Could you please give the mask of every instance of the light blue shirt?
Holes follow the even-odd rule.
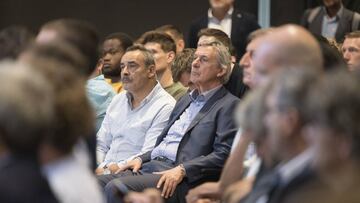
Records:
[[[133,109],[131,102],[131,94],[124,91],[115,96],[107,111],[107,113],[102,125],[97,135],[97,155],[99,167],[113,163],[122,163],[148,151],[152,150],[158,137],[167,123],[170,115],[176,103],[175,99],[162,88],[159,83],[158,83],[149,94],[141,103],[137,108]]]
[[[87,95],[89,100],[92,105],[96,115],[96,132],[98,131],[105,116],[106,112],[107,109],[113,98],[116,94],[113,89],[112,86],[108,84],[105,80],[103,75],[100,75],[96,77],[88,80],[86,85]]]
[[[335,36],[339,23],[340,18],[342,15],[343,11],[343,7],[342,5],[340,9],[338,12],[334,17],[330,18],[327,14],[323,16],[322,31],[322,36],[326,37],[327,38],[335,38]],[[325,9],[325,14],[326,12],[326,10],[324,6],[323,9]]]
[[[168,133],[160,144],[153,150],[151,154],[151,158],[153,159],[160,156],[165,157],[175,162],[179,144],[182,138],[193,120],[198,113],[208,100],[221,86],[208,91],[201,94],[196,90],[194,90],[189,94],[191,102],[188,108],[181,114],[179,119],[175,121],[173,125],[169,129]]]

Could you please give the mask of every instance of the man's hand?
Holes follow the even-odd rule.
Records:
[[[198,202],[198,200],[206,198],[213,199],[220,199],[221,197],[220,189],[219,184],[220,186],[219,182],[206,182],[196,187],[189,191],[186,197],[186,199],[187,203],[193,203]]]
[[[136,158],[132,160],[127,162],[127,163],[120,167],[118,169],[115,173],[116,174],[120,172],[124,171],[128,169],[132,169],[132,171],[136,173],[137,172],[138,172],[142,165],[142,162],[140,158]]]
[[[95,170],[95,174],[98,175],[103,175],[105,170],[103,167],[99,167]]]
[[[185,175],[182,168],[179,166],[176,167],[162,172],[154,172],[154,174],[158,174],[162,175],[160,179],[157,184],[157,189],[161,188],[161,186],[163,186],[162,193],[161,191],[161,196],[167,198],[172,196],[177,186],[183,179]]]
[[[109,169],[111,174],[115,174],[120,168],[119,168],[118,164],[114,163],[112,165],[111,163],[108,167],[108,169]]]

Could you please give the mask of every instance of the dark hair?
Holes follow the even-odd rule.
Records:
[[[194,57],[195,49],[189,48],[185,48],[181,53],[177,54],[172,64],[171,71],[172,69],[172,74],[174,82],[178,82],[180,79],[181,75],[185,72],[191,73],[192,61],[193,63]]]
[[[230,39],[226,33],[218,29],[208,28],[203,28],[205,29],[201,29],[198,33],[198,39],[203,36],[211,36],[218,40],[219,41],[226,47],[227,47],[230,52],[230,53],[232,56],[236,56],[236,50],[232,44],[231,40]]]
[[[169,24],[165,25],[159,27],[155,29],[155,31],[164,32],[162,33],[169,32],[176,38],[173,40],[184,39],[183,33],[181,32],[179,28],[173,25]]]
[[[342,55],[337,48],[328,41],[328,39],[320,35],[314,34],[313,35],[318,42],[320,46],[322,53],[323,60],[324,64],[324,70],[326,71],[331,70],[335,68],[346,68],[346,63]]]
[[[0,31],[0,60],[3,59],[7,58],[12,59],[16,59],[19,55],[34,39],[34,35],[29,30],[24,27],[20,26],[10,26]]]
[[[133,40],[130,36],[125,33],[119,32],[115,33],[114,33],[107,35],[109,36],[106,36],[104,41],[112,39],[116,39],[120,41],[121,47],[124,51],[129,47],[133,45]]]
[[[173,39],[167,34],[155,31],[150,31],[145,33],[141,36],[142,42],[140,43],[144,45],[147,43],[157,43],[161,45],[161,49],[165,52],[169,52],[171,51],[176,52],[176,45]]]
[[[83,21],[75,19],[59,19],[48,22],[40,29],[44,29],[54,30],[59,38],[63,41],[70,44],[78,49],[86,58],[88,62],[87,67],[82,67],[81,72],[87,76],[91,74],[95,68],[98,61],[99,53],[98,54],[99,39],[98,34],[96,30],[90,23]]]

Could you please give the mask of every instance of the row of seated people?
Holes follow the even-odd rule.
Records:
[[[104,189],[109,202],[122,201],[116,194],[120,188],[140,191],[148,187],[159,188],[167,201],[184,202],[187,191],[203,182],[217,178],[229,153],[237,129],[232,115],[239,100],[231,94],[222,86],[228,83],[235,66],[230,53],[231,43],[213,34],[199,39],[198,47],[192,57],[190,79],[194,88],[176,102],[166,91],[166,84],[174,84],[169,64],[162,70],[158,71],[158,67],[175,59],[174,39],[164,34],[156,32],[148,32],[140,40],[140,45],[132,46],[125,50],[120,62],[122,85],[126,91],[114,96],[103,121],[98,123],[100,129],[97,136],[98,142],[97,148],[99,165],[96,171],[99,175],[98,179]],[[82,156],[81,144],[83,139],[88,139],[89,144],[94,136],[79,137],[79,135],[90,135],[97,131],[88,126],[92,116],[81,111],[90,109],[85,98],[70,97],[69,89],[76,91],[72,86],[85,88],[83,83],[93,72],[97,62],[96,51],[96,35],[88,25],[84,26],[82,22],[71,20],[58,20],[45,25],[37,37],[38,44],[24,52],[19,60],[41,70],[43,77],[53,86],[55,106],[55,111],[52,125],[43,125],[52,127],[40,144],[31,150],[43,152],[39,158],[45,175],[58,200],[62,201],[77,202],[83,198],[91,202],[102,202],[101,193],[89,171],[80,162],[87,158]],[[277,28],[271,33],[263,34],[265,39],[254,37],[240,63],[247,68],[244,74],[244,81],[250,88],[266,83],[271,67],[279,68],[284,67],[311,67],[315,69],[322,69],[322,53],[317,43],[309,33],[295,25]],[[76,70],[79,84],[71,84],[72,79],[56,69],[66,71],[66,66]],[[87,85],[88,93],[98,94],[105,93],[95,84],[89,85],[90,79]],[[256,54],[250,47],[264,45],[264,55]],[[49,58],[59,61],[55,69],[48,72]],[[165,40],[172,42],[171,51],[166,51],[166,45],[160,44]],[[67,46],[66,43],[73,44],[82,40],[75,51],[73,46]],[[239,140],[234,142],[234,147],[242,141],[242,133],[238,133]],[[157,60],[157,55],[166,54],[165,61]],[[343,53],[353,51],[351,47],[347,48],[344,42]],[[88,181],[87,188],[73,183],[84,184],[81,178]],[[258,64],[251,69],[253,57],[257,58]],[[65,165],[72,176],[61,177],[67,175]],[[103,69],[108,65],[103,57]],[[65,140],[64,135],[68,135],[72,141]],[[80,96],[84,96],[85,91],[79,90]],[[11,147],[11,143],[5,142],[5,147]],[[325,58],[325,68],[339,68],[327,66]],[[96,77],[105,86],[105,81]],[[208,29],[215,34],[219,31]],[[278,40],[289,39],[286,43]],[[242,174],[237,167],[237,175]],[[226,176],[234,180],[234,176]],[[355,67],[356,63],[348,64]],[[242,81],[240,77],[234,79]],[[75,145],[76,152],[72,152]]]

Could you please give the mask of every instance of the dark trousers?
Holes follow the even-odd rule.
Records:
[[[154,160],[149,161],[151,162],[144,163],[141,169],[138,173],[134,173],[130,170],[125,171],[118,174],[114,174],[98,176],[98,179],[101,185],[104,189],[107,200],[108,203],[115,203],[122,202],[121,198],[127,190],[136,191],[140,192],[147,188],[155,188],[161,176],[162,175],[153,174],[153,172],[158,172],[167,170],[175,167],[175,165],[167,162],[160,161]],[[185,196],[188,189],[187,185],[183,181],[177,188],[174,195],[170,198],[165,201],[167,202],[185,202]]]

